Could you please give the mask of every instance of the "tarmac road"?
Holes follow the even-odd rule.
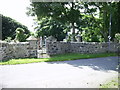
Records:
[[[11,65],[6,65],[0,66],[0,87],[3,88],[97,88],[102,84],[107,81],[112,79],[113,78],[118,77],[117,67],[118,63],[118,57],[106,57],[104,58],[85,59],[84,59],[69,61],[50,62],[33,63],[29,64]]]

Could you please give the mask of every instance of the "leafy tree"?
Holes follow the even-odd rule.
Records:
[[[51,36],[55,37],[58,41],[61,41],[65,38],[66,34],[64,31],[65,27],[58,22],[57,22],[51,18],[44,18],[39,22],[38,20],[38,26],[36,27],[37,31],[37,36],[48,36],[46,37]]]
[[[15,31],[19,26],[19,28],[23,28],[25,32],[25,33],[29,35],[30,33],[30,32],[27,27],[18,22],[13,19],[9,17],[3,16],[2,14],[2,40],[8,39],[6,38],[8,37],[12,37],[10,38],[14,39],[16,35],[16,31]]]
[[[53,2],[55,3],[49,2],[50,3],[46,2],[34,2],[31,4],[32,8],[28,8],[29,10],[28,9],[28,14],[32,16],[37,15],[37,16],[39,20],[44,17],[51,17],[55,20],[63,24],[63,25],[68,24],[72,29],[72,34],[75,42],[75,30],[76,26],[75,28],[76,22],[77,22],[80,15],[80,10],[78,9],[82,8],[77,4],[79,3],[72,3],[74,2],[69,3],[65,2],[67,3],[61,3]]]
[[[115,2],[111,3],[105,2],[96,2],[98,3],[92,2],[83,2],[85,3],[79,2],[69,2],[63,3],[53,2],[55,3],[49,2],[34,2],[30,5],[33,7],[29,8],[27,13],[32,16],[38,15],[37,16],[38,20],[42,19],[40,18],[52,17],[55,21],[59,22],[64,25],[67,26],[67,32],[71,30],[74,42],[75,40],[75,35],[78,33],[75,33],[76,28],[79,32],[83,33],[83,39],[86,41],[108,41],[108,36],[109,34],[108,29],[109,31],[110,14],[112,14],[112,18],[111,33],[112,41],[114,38],[116,33],[120,33],[120,29],[119,31],[120,25],[120,13],[119,15],[120,9],[120,2]],[[99,15],[99,18],[95,18],[96,15]],[[99,12],[96,11],[99,10]],[[72,30],[70,29],[71,27],[72,29]]]
[[[18,42],[22,42],[26,41],[27,37],[27,35],[25,33],[24,29],[20,28],[17,28],[16,31],[16,36],[15,40],[20,41]]]
[[[115,2],[110,6],[113,8],[111,12],[112,12],[112,21],[111,32],[112,40],[115,38],[115,34],[118,33],[120,33],[120,0],[119,2]]]
[[[46,2],[34,2],[31,4],[31,8],[28,8],[28,10],[27,14],[33,16],[37,15],[38,20],[42,19],[40,18],[52,17],[55,21],[59,22],[64,25],[67,26],[67,32],[71,30],[73,39],[73,41],[77,41],[75,40],[75,36],[77,35],[75,32],[76,28],[77,29],[80,31],[82,30],[81,26],[83,25],[83,21],[81,19],[84,15],[82,14],[88,14],[88,15],[92,14],[93,15],[97,8],[89,8],[90,4],[88,7],[88,3],[76,2],[66,2],[62,3],[58,2],[53,2],[55,3],[49,2],[50,3]]]
[[[120,33],[120,29],[119,31],[120,25],[120,16],[119,11],[120,13],[120,7],[119,9],[120,5],[120,0],[119,2],[115,2],[111,3],[112,2],[107,3],[107,2],[94,3],[94,6],[98,7],[99,11],[99,13],[100,17],[99,17],[101,20],[101,24],[99,25],[101,30],[100,32],[105,41],[109,41],[108,40],[109,31],[108,33],[110,25],[109,22],[110,24],[110,14],[112,16],[111,19],[112,19],[111,22],[111,36],[110,34],[111,38],[112,41],[115,37],[115,34],[118,33]]]

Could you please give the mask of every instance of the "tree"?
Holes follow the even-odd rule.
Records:
[[[75,30],[76,26],[75,28],[76,22],[77,22],[80,15],[80,10],[78,9],[82,8],[77,4],[79,3],[72,3],[74,2],[68,3],[61,3],[53,2],[55,3],[49,2],[50,3],[46,2],[39,2],[41,3],[37,2],[34,2],[31,4],[32,8],[28,8],[28,13],[26,13],[32,16],[37,15],[38,19],[39,20],[44,17],[51,17],[55,20],[59,22],[64,25],[67,24],[72,28],[72,33],[74,41],[75,41]]]
[[[20,41],[18,42],[22,42],[26,41],[27,37],[27,35],[25,33],[24,29],[20,28],[17,28],[16,31],[16,35],[15,40]]]
[[[63,2],[65,3],[57,2],[34,2],[32,3],[30,8],[28,8],[28,10],[27,14],[33,16],[37,15],[38,20],[40,20],[42,18],[50,17],[54,19],[55,21],[59,22],[64,25],[66,25],[69,30],[67,31],[70,31],[71,29],[73,40],[74,41],[75,41],[75,37],[76,35],[75,31],[76,29],[80,30],[82,29],[78,27],[82,24],[81,18],[85,15],[81,15],[84,14],[89,14],[87,15],[92,14],[93,16],[93,12],[96,12],[96,8],[89,8],[87,4],[89,3],[75,2]]]
[[[38,21],[38,24],[36,28],[37,30],[37,34],[38,38],[40,36],[44,37],[42,36],[48,36],[46,37],[50,36],[53,36],[54,37],[59,41],[61,41],[65,38],[66,34],[64,31],[65,27],[58,22],[57,22],[51,18],[44,18],[40,21]]]
[[[109,41],[108,40],[108,38],[109,32],[108,32],[110,25],[109,26],[110,18],[110,14],[112,14],[112,18],[111,33],[111,40],[113,40],[115,36],[115,33],[119,33],[120,32],[119,27],[120,29],[120,19],[119,21],[120,15],[119,13],[120,9],[120,2],[112,2],[114,3],[108,2],[88,2],[69,2],[63,3],[53,2],[55,3],[49,2],[34,2],[30,5],[33,7],[29,8],[28,9],[28,14],[32,16],[38,15],[37,16],[38,20],[39,20],[44,17],[44,18],[49,17],[53,18],[55,21],[59,22],[64,25],[68,26],[69,30],[71,30],[73,38],[73,41],[75,41],[75,34],[76,36],[75,30],[77,29],[82,33],[83,31],[87,33],[88,31],[89,33],[87,38],[92,40],[90,41],[100,41],[98,40],[93,40],[96,38],[100,39],[101,38],[103,42],[103,37],[105,42]],[[95,15],[99,16],[99,19],[95,18]],[[87,28],[87,30],[85,31],[82,29]],[[86,15],[88,16],[90,17],[86,17]],[[72,29],[72,30],[70,29],[71,27]],[[98,10],[99,12],[96,11]],[[95,34],[96,33],[98,34]],[[96,35],[98,36],[95,36]]]
[[[83,20],[83,25],[81,25],[81,28],[80,26],[82,33],[81,31],[82,35],[83,41],[92,42],[98,42],[103,41],[103,39],[100,32],[101,28],[100,30],[101,19],[93,17],[92,15],[84,15]]]
[[[3,16],[2,14],[2,40],[8,39],[6,38],[8,37],[12,37],[10,38],[14,39],[16,35],[16,31],[15,31],[19,26],[19,28],[23,28],[25,32],[25,34],[28,34],[29,36],[30,32],[27,27],[18,22],[13,19],[9,17]]]
[[[120,25],[120,16],[119,11],[120,13],[120,7],[119,9],[120,5],[120,1],[118,2],[112,2],[114,3],[110,2],[109,3],[107,2],[94,3],[94,6],[98,7],[99,11],[99,16],[101,17],[99,17],[101,20],[100,29],[102,30],[100,32],[102,36],[107,43],[108,39],[109,31],[108,33],[110,25],[110,23],[109,25],[110,21],[110,14],[112,16],[111,19],[112,17],[111,24],[111,30],[110,37],[111,35],[111,40],[114,40],[115,36],[116,33],[120,33],[120,29],[119,31]]]
[[[112,21],[111,32],[111,36],[112,38],[110,39],[114,40],[115,36],[116,33],[120,33],[120,1],[118,2],[116,2],[112,3],[111,8],[112,6]]]

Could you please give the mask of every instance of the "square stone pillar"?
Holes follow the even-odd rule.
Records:
[[[29,57],[35,57],[36,59],[37,55],[37,49],[38,43],[38,39],[33,36],[30,36],[27,40],[29,43],[29,50],[28,48]]]

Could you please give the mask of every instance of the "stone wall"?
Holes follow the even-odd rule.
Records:
[[[70,46],[71,46],[69,42],[61,42],[55,41],[57,42],[46,42],[46,53],[49,55],[59,54],[66,53],[70,52]]]
[[[0,55],[0,60],[4,60],[2,61],[7,60],[15,58],[22,58],[33,57],[37,57],[37,47],[36,42],[31,42],[33,41],[28,42],[24,42],[14,43],[9,43],[1,41],[0,42],[0,53],[1,57]]]
[[[31,58],[36,57],[40,58],[43,57],[45,58],[50,56],[51,55],[59,54],[70,53],[87,53],[85,54],[90,53],[104,53],[109,51],[110,52],[117,52],[118,50],[119,45],[120,47],[120,43],[112,43],[111,41],[110,46],[111,47],[107,47],[109,46],[109,43],[105,43],[91,42],[64,42],[56,41],[55,39],[53,40],[49,40],[49,39],[53,39],[54,38],[51,38],[47,39],[46,42],[46,46],[45,50],[41,49],[42,50],[38,50],[37,46],[38,44],[36,40],[30,40],[27,42],[12,43],[8,43],[6,42],[0,41],[0,61],[3,60],[3,61],[6,60],[17,58]]]
[[[34,57],[32,58],[37,57],[37,41],[35,40],[29,40],[29,48],[28,49],[29,57]]]
[[[105,43],[91,42],[71,42],[73,43],[67,42],[61,42],[55,41],[57,42],[51,42],[47,41],[46,46],[46,53],[49,55],[61,54],[66,53],[104,53],[109,51],[110,52],[117,52],[118,48],[119,45],[120,47],[120,43],[112,43],[111,41],[110,46],[110,50],[108,46],[109,46],[109,43]]]

